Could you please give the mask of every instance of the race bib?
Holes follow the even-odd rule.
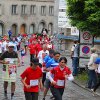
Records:
[[[60,86],[64,86],[64,80],[57,80],[57,85]]]
[[[30,80],[30,86],[37,86],[38,84],[38,80]]]

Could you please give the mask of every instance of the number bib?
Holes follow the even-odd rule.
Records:
[[[30,86],[37,86],[38,84],[38,80],[30,80]]]
[[[64,86],[64,80],[57,80],[57,85],[60,86]]]

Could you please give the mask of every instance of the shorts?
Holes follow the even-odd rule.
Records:
[[[44,87],[47,89],[49,89],[51,84],[50,80],[48,79],[46,79],[44,83]]]
[[[28,100],[38,100],[38,92],[24,92],[25,96],[25,99]]]

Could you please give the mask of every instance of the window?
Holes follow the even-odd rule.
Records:
[[[46,6],[41,6],[41,15],[46,15]]]
[[[26,5],[22,5],[21,10],[21,14],[26,14]]]
[[[2,5],[0,3],[0,15],[2,15]]]
[[[17,14],[17,5],[12,5],[12,13],[13,15]]]
[[[54,6],[49,6],[49,15],[53,16],[54,14]]]
[[[31,5],[30,10],[30,14],[36,14],[36,5]]]

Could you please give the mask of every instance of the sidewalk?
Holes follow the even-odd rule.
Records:
[[[85,82],[81,82],[77,80],[74,80],[73,83],[86,90],[92,93],[92,91],[90,89],[86,88],[86,83]],[[95,93],[96,95],[100,96],[100,86]]]

